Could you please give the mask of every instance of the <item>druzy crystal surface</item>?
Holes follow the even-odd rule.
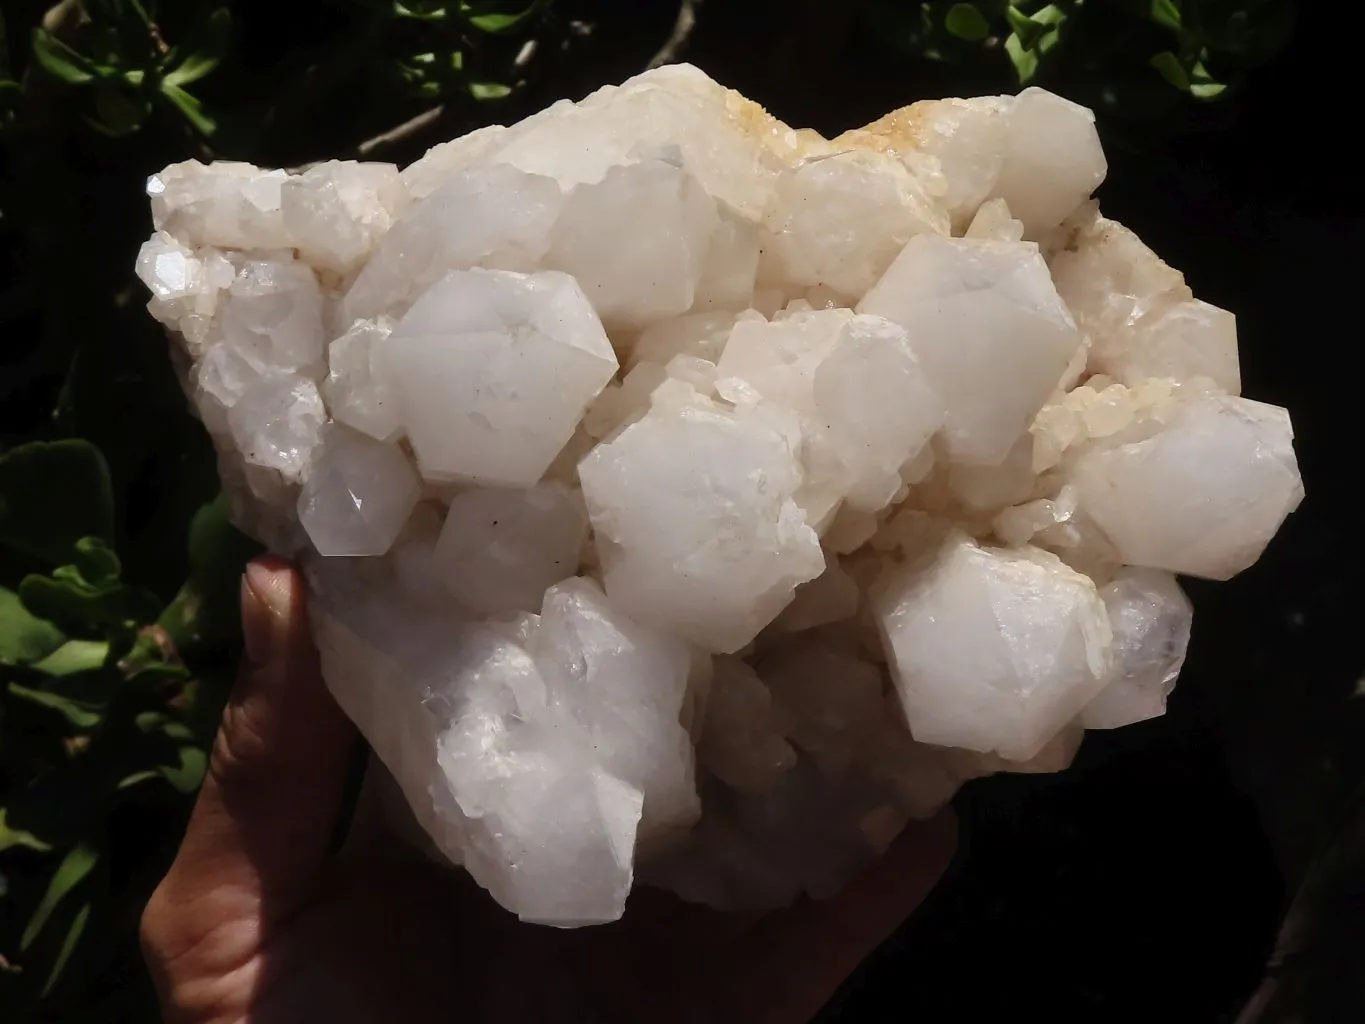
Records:
[[[326,681],[394,777],[434,847],[525,920],[570,927],[617,918],[634,883],[653,884],[719,907],[766,908],[833,893],[916,816],[932,815],[965,780],[994,772],[1064,769],[1086,729],[1111,729],[1161,714],[1184,658],[1192,615],[1177,574],[1224,580],[1252,564],[1303,495],[1286,411],[1241,397],[1234,314],[1194,298],[1182,277],[1091,199],[1106,166],[1091,112],[1047,92],[919,103],[832,140],[788,127],[690,66],[672,66],[438,146],[410,167],[330,161],[298,174],[229,163],[172,165],[148,181],[155,231],[136,260],[154,315],[174,333],[189,397],[215,441],[237,524],[306,567]]]

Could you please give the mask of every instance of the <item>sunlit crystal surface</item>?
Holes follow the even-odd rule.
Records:
[[[654,884],[717,907],[763,909],[833,895],[913,818],[933,815],[965,780],[1000,771],[1062,771],[1088,729],[1116,728],[1161,714],[1184,661],[1193,612],[1175,574],[1225,579],[1253,564],[1303,496],[1288,412],[1241,396],[1235,313],[1196,299],[1181,276],[1091,199],[1107,168],[1091,112],[1049,92],[918,103],[832,140],[793,129],[683,64],[436,146],[410,167],[331,160],[297,174],[229,162],[172,164],[147,181],[154,231],[135,260],[154,315],[183,346],[186,394],[213,438],[234,521],[276,551],[303,561],[326,682],[393,778],[431,846],[524,920],[568,928],[617,919],[634,884]]]

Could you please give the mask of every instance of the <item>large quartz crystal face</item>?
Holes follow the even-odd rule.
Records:
[[[606,592],[642,619],[666,629],[712,652],[731,653],[747,645],[791,600],[796,586],[818,576],[824,566],[819,539],[792,498],[802,481],[797,429],[784,420],[766,424],[761,409],[745,414],[730,411],[690,390],[675,406],[667,390],[659,391],[650,411],[611,440],[602,442],[579,463],[578,472],[593,524]]]
[[[452,271],[425,291],[373,352],[375,373],[391,390],[399,427],[406,434],[424,476],[430,480],[524,486],[536,483],[571,436],[587,406],[617,372],[617,361],[601,322],[574,279],[554,270],[529,274],[473,268]]]
[[[1027,545],[1014,549],[984,548],[965,535],[950,537],[926,565],[895,569],[883,580],[875,600],[877,619],[884,634],[892,676],[918,739],[932,744],[998,753],[1009,760],[1028,761],[1102,690],[1110,668],[1111,624],[1093,580],[1065,565],[1055,554]]]
[[[186,393],[213,438],[236,523],[276,551],[303,561],[326,682],[389,771],[436,854],[465,870],[524,920],[565,927],[615,920],[637,881],[720,907],[762,909],[830,894],[883,850],[910,818],[935,814],[965,780],[1001,771],[1061,771],[1085,734],[1160,716],[1183,663],[1193,612],[1175,574],[1225,580],[1253,564],[1303,495],[1287,411],[1241,397],[1234,314],[1194,298],[1183,278],[1091,199],[1107,168],[1091,112],[1047,92],[919,103],[832,140],[788,127],[690,66],[672,66],[438,146],[408,168],[332,160],[298,175],[236,163],[174,164],[148,180],[154,232],[136,259],[152,312],[182,346]]]
[[[1041,254],[1033,243],[947,238],[927,234],[911,240],[859,305],[860,312],[878,314],[904,326],[931,382],[948,405],[942,437],[948,457],[966,464],[999,465],[1026,430],[1060,380],[1083,340],[1056,289]]]

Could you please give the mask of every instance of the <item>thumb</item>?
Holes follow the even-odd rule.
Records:
[[[178,959],[176,946],[195,947],[213,930],[230,930],[257,948],[266,940],[271,926],[291,915],[306,898],[327,853],[346,784],[348,765],[358,734],[326,690],[308,628],[304,583],[295,569],[278,559],[260,558],[249,564],[242,582],[242,616],[246,655],[212,751],[209,769],[176,860],[147,908],[142,929],[152,960]]]

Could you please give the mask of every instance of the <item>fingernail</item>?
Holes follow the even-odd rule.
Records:
[[[245,653],[248,661],[256,665],[266,664],[274,654],[275,639],[279,634],[276,620],[287,611],[287,595],[282,593],[279,576],[269,566],[253,561],[247,565],[241,584],[242,621]]]

